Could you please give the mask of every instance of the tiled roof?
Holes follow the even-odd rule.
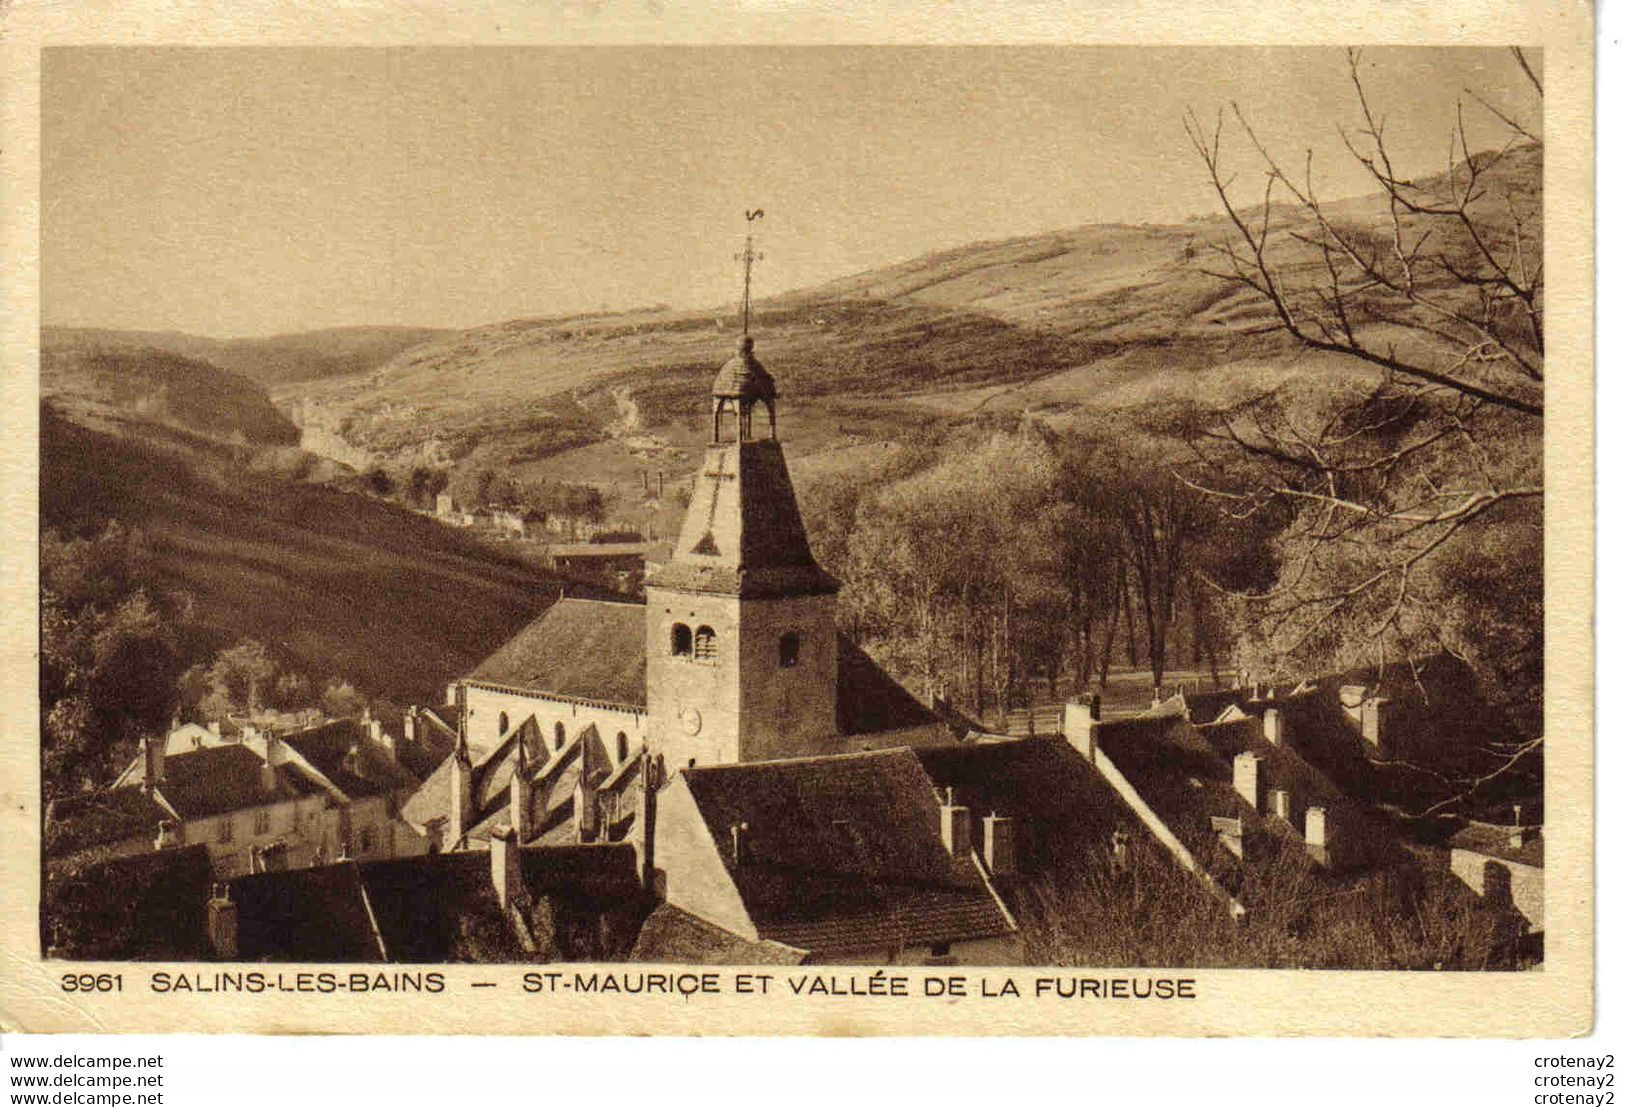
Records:
[[[629,959],[634,962],[685,964],[800,964],[805,960],[806,954],[777,942],[751,942],[713,925],[669,904],[662,904],[653,911],[643,925]]]
[[[1386,753],[1377,751],[1361,737],[1359,726],[1344,710],[1337,695],[1341,685],[1360,684],[1375,692],[1379,674],[1367,669],[1321,677],[1316,691],[1287,697],[1282,706],[1289,733],[1308,758],[1335,780],[1344,793],[1364,801],[1416,812],[1464,793],[1463,781],[1495,774],[1488,784],[1475,790],[1460,812],[1481,819],[1510,815],[1510,803],[1523,803],[1528,818],[1541,799],[1542,761],[1538,755],[1520,760],[1514,771],[1504,771],[1504,748],[1518,742],[1505,713],[1481,696],[1471,672],[1455,659],[1440,657],[1418,662],[1417,669],[1393,667],[1381,678],[1381,726]]]
[[[1274,746],[1264,738],[1261,722],[1256,717],[1240,721],[1197,727],[1197,732],[1223,758],[1230,761],[1241,752],[1252,752],[1259,760],[1259,791],[1261,804],[1267,806],[1269,792],[1279,789],[1289,793],[1293,834],[1302,834],[1304,810],[1315,805],[1326,811],[1333,840],[1332,858],[1335,869],[1355,869],[1399,858],[1398,845],[1390,830],[1367,813],[1364,807],[1348,798],[1332,780],[1296,752],[1289,737],[1283,746]]]
[[[356,720],[338,720],[318,727],[288,735],[284,741],[349,797],[358,798],[414,789],[418,783],[407,771],[373,743],[364,725]]]
[[[158,827],[163,820],[172,820],[176,817],[147,790],[139,786],[128,786],[57,800],[48,807],[45,830],[45,853],[50,856],[61,856],[80,850],[133,838],[143,839],[149,847],[156,840]]]
[[[839,586],[816,562],[810,549],[782,449],[776,440],[759,440],[707,448],[702,472],[697,475],[688,513],[671,561],[651,574],[649,584],[654,587],[752,597],[828,594]]]
[[[490,855],[484,851],[432,855],[360,864],[361,879],[390,960],[416,963],[476,960],[528,960],[499,907],[492,887]],[[651,907],[637,881],[635,853],[630,846],[575,846],[521,850],[521,877],[533,897],[547,897],[558,911],[575,911],[592,915],[633,916],[638,924]],[[555,940],[567,945],[560,952],[568,957],[567,934],[555,934]]]
[[[1215,844],[1211,818],[1239,819],[1244,830],[1256,838],[1264,828],[1262,817],[1241,799],[1233,787],[1233,767],[1180,715],[1103,722],[1097,730],[1096,743],[1160,819],[1213,875],[1234,890],[1241,872]]]
[[[547,748],[534,716],[530,716],[509,731],[500,743],[472,766],[474,808],[466,837],[476,841],[488,839],[496,826],[513,822],[509,809],[510,788],[519,740],[526,740],[538,788],[544,793],[573,788],[583,750],[587,750],[596,775],[613,762],[597,727],[590,723],[580,728],[560,751]],[[450,818],[451,758],[447,758],[402,806],[402,818],[418,826],[426,826],[434,820]],[[569,792],[546,812],[539,812],[537,836],[553,827],[561,810],[568,813]]]
[[[267,789],[261,777],[262,757],[242,744],[197,749],[165,759],[163,779],[157,791],[169,805],[185,819],[202,818],[287,800],[321,791],[313,781],[284,765],[277,768],[275,789]]]
[[[408,742],[403,739],[397,750],[400,763],[419,781],[426,779],[450,754],[455,744],[458,721],[458,707],[454,704],[419,709],[419,719],[413,740]]]
[[[207,848],[201,844],[182,848],[144,852],[85,867],[70,862],[49,866],[43,890],[43,911],[47,943],[55,945],[58,956],[102,960],[199,960],[210,956],[206,927],[206,902],[212,886],[212,870]]]
[[[970,859],[952,859],[941,844],[939,807],[929,779],[911,750],[891,751],[688,769],[682,774],[760,936],[822,955],[988,937],[1010,933],[1010,926]],[[731,828],[748,824],[748,856],[743,864],[734,863]]]
[[[1510,842],[1510,836],[1516,827],[1471,822],[1449,839],[1450,847],[1535,867],[1544,867],[1544,838],[1538,827],[1523,827],[1524,843],[1515,849]]]
[[[762,399],[776,397],[775,381],[761,364],[754,352],[754,339],[747,335],[740,338],[736,353],[722,365],[713,383],[713,397],[722,398]]]
[[[846,735],[929,726],[938,722],[935,715],[856,644],[841,634],[837,641],[837,688],[836,711],[838,732]]]
[[[574,543],[552,544],[547,547],[548,555],[555,558],[588,559],[640,558],[658,547],[654,542],[589,543]]]
[[[646,609],[643,605],[564,598],[479,665],[466,679],[577,698],[642,708],[646,701],[645,668]]]
[[[330,865],[246,876],[230,882],[230,896],[238,905],[239,953],[243,961],[377,962],[385,959],[369,913],[357,865],[348,861]]]
[[[995,813],[1012,817],[1018,869],[1023,873],[1050,874],[1105,865],[1114,830],[1140,834],[1140,822],[1111,787],[1063,738],[1038,737],[1007,741],[918,748],[914,751],[938,791],[952,787],[956,802],[972,812],[972,840],[980,850],[983,832],[982,817]]]

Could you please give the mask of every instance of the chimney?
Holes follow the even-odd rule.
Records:
[[[517,742],[516,757],[510,784],[509,795],[510,817],[513,828],[521,844],[529,841],[533,835],[532,817],[533,803],[532,767],[523,732]]]
[[[143,759],[144,782],[149,789],[163,782],[168,739],[148,736],[140,740]]]
[[[501,908],[506,911],[516,898],[522,897],[524,893],[521,870],[520,840],[517,833],[511,826],[499,826],[493,830],[490,845],[491,877],[495,893]]]
[[[1376,756],[1385,757],[1389,754],[1389,736],[1383,732],[1383,723],[1384,707],[1388,701],[1382,697],[1371,696],[1364,699],[1359,706],[1359,723],[1362,737]]]
[[[209,942],[216,959],[224,961],[236,960],[239,956],[238,937],[238,908],[230,899],[228,885],[217,882],[207,903],[207,930]]]
[[[159,822],[154,845],[154,850],[161,850],[178,847],[182,844],[182,836],[179,827],[174,820],[164,819]]]
[[[220,737],[222,733],[222,728],[220,720],[215,720],[208,723],[208,730],[216,737]]]
[[[1250,752],[1243,752],[1235,756],[1233,763],[1233,786],[1238,795],[1250,806],[1256,810],[1259,806],[1259,784],[1258,757]]]
[[[744,866],[750,862],[750,832],[749,823],[741,822],[730,826],[731,843],[733,860],[735,868]]]
[[[1326,812],[1323,807],[1315,806],[1307,809],[1305,815],[1304,834],[1306,845],[1311,856],[1316,862],[1325,865],[1328,860],[1327,821]]]
[[[1284,745],[1285,727],[1281,712],[1278,708],[1272,707],[1266,709],[1263,715],[1263,737],[1273,746],[1280,747]]]
[[[1508,838],[1508,846],[1512,849],[1521,849],[1525,843],[1525,829],[1522,824],[1521,817],[1522,804],[1514,804],[1512,808],[1513,814],[1513,823]]]
[[[418,707],[412,704],[407,710],[403,718],[403,736],[402,743],[404,747],[409,748],[415,744],[417,736]]]
[[[1284,789],[1275,789],[1268,792],[1269,814],[1287,821],[1291,822],[1291,813],[1290,794]]]
[[[274,793],[277,789],[278,780],[276,768],[276,764],[281,758],[280,741],[274,733],[266,732],[264,760],[260,768],[260,781],[262,789],[268,793]]]
[[[1068,702],[1064,708],[1062,730],[1067,742],[1091,763],[1095,760],[1095,745],[1099,723],[1099,697],[1095,695],[1087,705],[1076,702]]]
[[[966,807],[955,803],[954,789],[950,787],[946,791],[945,801],[940,808],[940,832],[945,849],[956,859],[965,856],[971,848],[971,811]]]
[[[461,706],[461,702],[459,698],[459,685],[456,683],[451,683],[447,685],[447,690],[445,700],[445,704],[455,704]]]
[[[381,720],[374,718],[368,718],[367,723],[368,735],[373,742],[381,744],[384,742],[383,725]]]
[[[1014,854],[1014,827],[1012,818],[994,812],[984,818],[983,847],[983,860],[989,874],[995,877],[1013,875],[1016,870],[1016,860]]]

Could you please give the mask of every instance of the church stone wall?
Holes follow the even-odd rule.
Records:
[[[739,761],[740,679],[740,601],[737,597],[647,589],[647,692],[651,749],[665,756],[667,766],[674,771],[690,764],[707,765]],[[672,655],[671,632],[675,623],[685,624],[691,633],[704,625],[715,633],[715,657],[709,661]]]
[[[606,748],[614,753],[616,732],[627,733],[629,756],[636,753],[646,736],[647,715],[633,710],[577,703],[545,696],[489,687],[471,682],[465,685],[468,709],[468,738],[471,749],[484,752],[495,748],[501,735],[500,722],[503,714],[507,715],[510,728],[520,726],[531,714],[535,715],[549,758],[555,749],[555,724],[563,722],[567,741],[589,723],[596,725]]]
[[[740,686],[749,691],[743,700],[740,728],[740,761],[750,761],[836,753],[837,724],[836,715],[837,650],[834,595],[814,595],[782,599],[746,601],[741,604]],[[780,640],[786,634],[796,634],[799,644],[794,666],[781,666]]]

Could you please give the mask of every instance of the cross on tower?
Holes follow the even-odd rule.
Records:
[[[735,260],[742,261],[744,266],[744,288],[742,300],[743,333],[749,336],[750,322],[750,287],[753,262],[763,259],[764,254],[754,251],[751,224],[764,216],[764,211],[760,208],[746,211],[747,231],[744,252],[734,255]]]

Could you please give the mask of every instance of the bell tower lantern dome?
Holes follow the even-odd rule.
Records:
[[[740,337],[736,354],[723,364],[713,384],[713,444],[721,444],[724,440],[724,414],[734,414],[734,442],[744,442],[753,439],[753,416],[758,406],[764,407],[767,415],[767,438],[776,440],[776,386],[774,380],[757,359],[754,352],[754,339],[747,333]]]

